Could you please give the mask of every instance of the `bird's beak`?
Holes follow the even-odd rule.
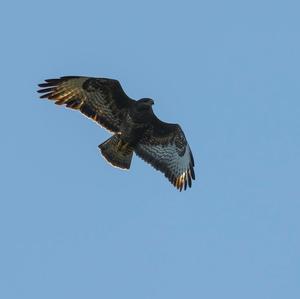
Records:
[[[154,106],[154,101],[151,99],[149,99],[148,104],[152,106],[153,104]]]

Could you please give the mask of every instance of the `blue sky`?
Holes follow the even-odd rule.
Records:
[[[57,298],[131,298],[231,298],[300,298],[300,222],[299,218],[300,198],[299,178],[300,158],[300,104],[299,99],[300,39],[299,2],[295,1],[118,1],[31,1],[8,2],[0,4],[1,58],[1,112],[0,125],[1,139],[0,238],[0,298]],[[44,79],[63,75],[82,75],[117,78],[131,98],[152,97],[155,101],[154,111],[164,121],[180,123],[192,148],[196,164],[196,181],[191,190],[180,193],[159,173],[135,156],[129,173],[109,166],[100,155],[97,146],[111,135],[78,113],[38,99],[35,86]]]

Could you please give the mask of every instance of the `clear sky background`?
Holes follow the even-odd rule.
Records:
[[[2,1],[0,5],[1,61],[0,176],[0,298],[45,299],[79,298],[134,299],[228,298],[233,299],[300,298],[300,189],[299,185],[300,149],[300,37],[299,1],[99,1],[30,1]],[[110,134],[77,112],[61,108],[48,101],[38,99],[36,85],[46,79],[64,75],[84,75],[115,78],[121,82],[128,95],[136,99],[149,96],[155,100],[154,112],[164,121],[180,123],[186,134],[195,158],[196,180],[191,190],[180,193],[158,172],[135,156],[130,171],[126,172],[113,168],[104,161],[97,148]]]

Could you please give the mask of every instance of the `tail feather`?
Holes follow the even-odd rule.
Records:
[[[131,162],[133,153],[133,149],[126,144],[124,144],[119,135],[116,134],[98,146],[102,154],[107,161],[114,166],[124,169],[129,169],[130,167]]]

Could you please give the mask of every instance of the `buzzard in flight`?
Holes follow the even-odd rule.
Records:
[[[194,162],[192,153],[181,127],[177,124],[170,124],[162,121],[157,118],[152,110],[153,100],[148,98],[143,98],[137,101],[130,98],[126,95],[118,81],[106,78],[96,78],[76,76],[66,76],[58,79],[46,79],[45,83],[39,84],[41,97],[55,101],[55,104],[64,105],[69,108],[80,110],[82,113],[113,133],[114,135],[99,146],[100,151],[107,161],[114,166],[124,169],[129,169],[131,163],[133,152],[156,169],[162,172],[174,186],[181,190],[191,186],[192,182],[195,178],[194,169]]]

